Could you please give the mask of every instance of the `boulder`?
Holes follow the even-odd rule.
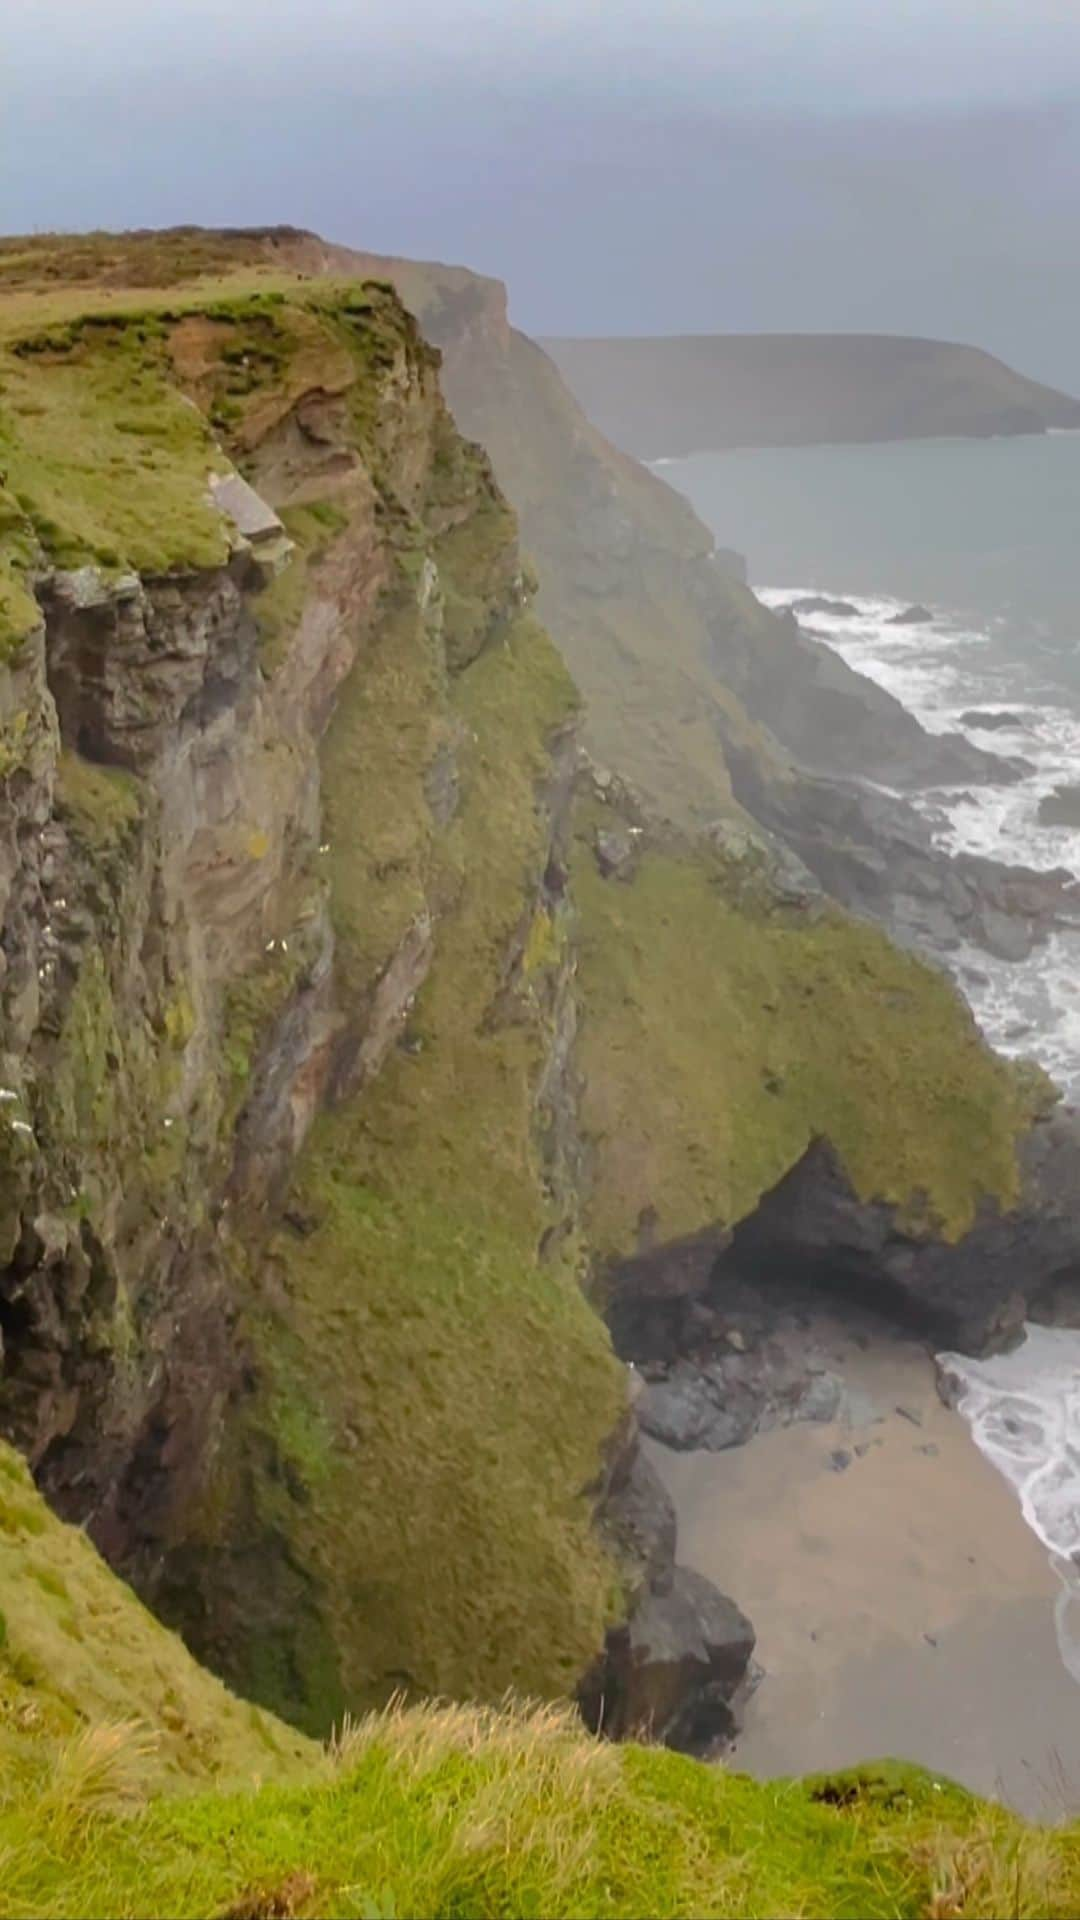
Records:
[[[796,614],[824,615],[835,618],[849,618],[858,617],[859,611],[857,606],[848,601],[815,595],[801,596],[790,604],[790,610]]]
[[[670,1588],[674,1576],[677,1528],[676,1513],[670,1496],[652,1464],[635,1440],[623,1469],[615,1474],[601,1513],[601,1524],[622,1565],[634,1570],[630,1576],[638,1591],[664,1592]]]
[[[620,824],[596,830],[594,844],[596,861],[601,874],[606,878],[631,879],[636,862],[637,837],[630,828]]]
[[[1041,798],[1038,809],[1038,817],[1040,824],[1080,829],[1080,786],[1064,784],[1056,787],[1053,792]]]
[[[930,624],[934,618],[932,611],[920,604],[915,604],[892,616],[887,624],[902,626],[908,626]]]
[[[1024,717],[1016,712],[974,709],[963,712],[959,717],[959,721],[962,726],[978,730],[990,731],[1023,729],[1025,725]]]
[[[744,1443],[757,1428],[756,1409],[750,1399],[741,1396],[739,1405],[718,1393],[719,1384],[705,1371],[689,1363],[680,1363],[668,1377],[649,1384],[639,1406],[640,1425],[651,1437],[676,1450],[704,1449],[718,1451]]]
[[[581,1707],[588,1724],[613,1738],[652,1739],[686,1752],[706,1753],[735,1733],[737,1699],[745,1683],[755,1643],[754,1629],[739,1608],[701,1575],[686,1567],[676,1567],[666,1591],[650,1591],[627,1624],[610,1631],[603,1655],[581,1691]]]

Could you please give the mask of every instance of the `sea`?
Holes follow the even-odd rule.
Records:
[[[721,544],[745,554],[751,583],[763,601],[779,609],[811,595],[845,602],[854,612],[799,614],[803,623],[860,671],[892,692],[932,731],[959,731],[982,747],[1025,760],[1031,769],[1017,784],[937,789],[917,799],[938,844],[1043,869],[1062,867],[1080,876],[1080,828],[1041,822],[1040,802],[1060,785],[1080,785],[1080,432],[1011,438],[738,450],[653,463],[665,480],[685,494]],[[1044,1544],[1061,1583],[1055,1621],[1063,1663],[1080,1684],[1080,1331],[1031,1326],[1014,1352],[988,1360],[942,1355],[976,1445],[1013,1486],[1028,1524]],[[989,1041],[1005,1055],[1034,1057],[1053,1075],[1067,1102],[1080,1102],[1080,930],[1057,933],[1025,961],[1011,964],[972,950],[950,956],[957,979]],[[914,605],[930,613],[925,623],[896,623]]]

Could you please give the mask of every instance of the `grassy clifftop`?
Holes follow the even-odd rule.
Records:
[[[1,1915],[56,1920],[73,1912],[118,1917],[231,1915],[246,1920],[466,1915],[488,1920],[543,1914],[561,1920],[635,1920],[642,1915],[734,1920],[741,1916],[796,1913],[818,1920],[1059,1920],[1076,1913],[1080,1868],[1076,1832],[1035,1829],[921,1771],[885,1763],[814,1782],[762,1784],[656,1750],[604,1746],[586,1737],[565,1712],[432,1708],[374,1718],[347,1731],[325,1763],[324,1781],[118,1810],[124,1776],[118,1760],[89,1780],[73,1768],[43,1800],[0,1807]]]
[[[743,446],[898,440],[945,435],[977,436],[1037,432],[1080,424],[1080,401],[1019,374],[987,352],[962,344],[886,335],[761,335],[652,338],[564,339],[545,343],[573,392],[599,426],[619,445],[643,459]]]
[[[378,1920],[457,1913],[513,1920],[524,1913],[634,1920],[641,1914],[728,1919],[781,1912],[889,1920],[1066,1920],[1080,1896],[1080,1840],[1073,1829],[1040,1830],[925,1773],[886,1762],[826,1781],[761,1783],[655,1749],[610,1746],[589,1738],[569,1710],[422,1706],[345,1724],[326,1750],[225,1691],[104,1566],[83,1534],[55,1520],[10,1449],[0,1452],[0,1920],[63,1920],[74,1912],[124,1920],[167,1914],[205,1920],[231,1913],[241,1920]]]

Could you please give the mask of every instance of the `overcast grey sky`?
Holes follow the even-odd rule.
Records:
[[[0,223],[5,229],[290,220],[372,249],[462,261],[509,280],[515,317],[533,332],[877,327],[978,340],[1035,373],[1080,388],[1080,0],[397,0],[26,0],[0,30]]]

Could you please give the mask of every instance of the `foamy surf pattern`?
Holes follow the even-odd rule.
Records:
[[[938,1355],[938,1365],[956,1388],[958,1409],[969,1424],[976,1445],[1016,1491],[1027,1524],[1046,1547],[1062,1587],[1055,1604],[1055,1623],[1062,1660],[1072,1677],[1080,1682],[1080,1332],[1028,1325],[1022,1345],[1006,1354],[979,1361],[952,1352]]]
[[[1061,867],[1080,872],[1080,829],[1044,825],[1038,817],[1039,802],[1059,785],[1080,783],[1080,708],[1062,686],[1041,679],[1039,659],[1010,657],[1002,629],[975,626],[938,609],[928,624],[898,625],[895,617],[909,604],[888,596],[860,596],[816,588],[758,589],[765,603],[779,609],[809,596],[846,601],[854,614],[804,613],[799,619],[854,667],[893,694],[932,732],[957,731],[988,751],[1029,762],[1031,773],[1010,785],[940,788],[911,798],[927,820],[937,844],[950,851],[965,851],[1046,870]],[[1006,1055],[1034,1055],[1071,1097],[1080,1097],[1080,932],[1063,929],[1022,963],[1002,962],[973,949],[950,956],[954,972],[988,1039]],[[962,713],[1008,715],[1015,724],[991,729],[962,724]]]

